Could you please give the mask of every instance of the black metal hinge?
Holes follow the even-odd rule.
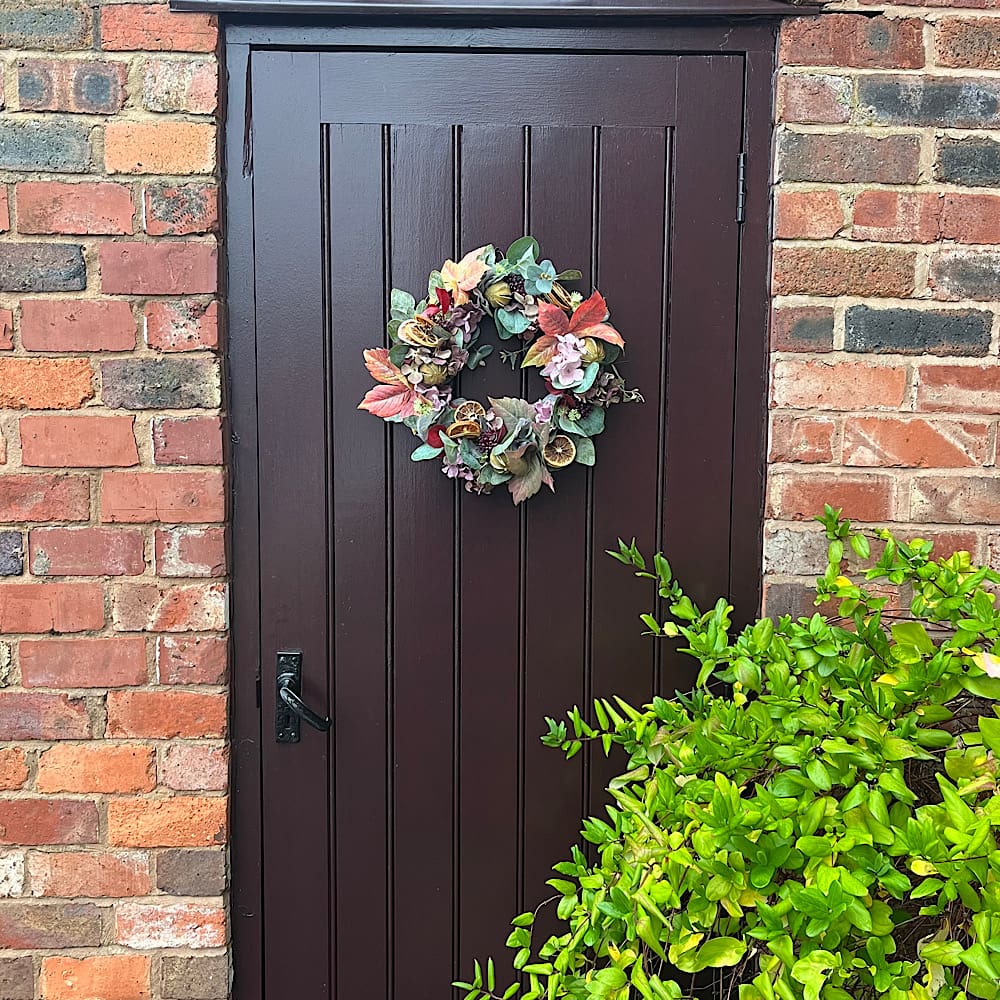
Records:
[[[746,172],[747,154],[741,151],[738,155],[738,164],[737,168],[738,178],[738,187],[737,210],[736,221],[740,224],[745,223],[745,214],[747,190],[746,189]]]

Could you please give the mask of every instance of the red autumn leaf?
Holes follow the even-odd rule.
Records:
[[[371,389],[357,408],[366,410],[383,419],[388,419],[394,417],[406,418],[414,415],[415,410],[416,394],[413,389],[404,385],[390,384],[383,384]]]
[[[398,367],[389,360],[389,351],[384,348],[364,350],[364,358],[366,367],[375,380],[383,384],[408,386],[407,381]]]
[[[451,297],[447,290],[441,287],[436,287],[434,290],[439,305],[442,311],[449,311],[451,304]]]
[[[582,339],[589,337],[607,342],[624,348],[624,342],[621,336],[613,326],[604,322],[608,316],[607,304],[600,292],[595,291],[590,297],[579,305],[570,318],[559,308],[549,303],[539,303],[539,324],[544,333],[556,336],[571,333]]]

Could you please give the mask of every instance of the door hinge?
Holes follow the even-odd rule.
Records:
[[[741,151],[738,155],[738,163],[737,167],[738,179],[737,208],[736,221],[739,225],[745,222],[746,195],[746,172],[747,154]]]

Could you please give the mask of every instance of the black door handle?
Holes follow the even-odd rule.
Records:
[[[276,740],[280,743],[296,743],[300,741],[300,719],[322,732],[330,731],[332,723],[331,719],[320,715],[307,706],[300,696],[301,688],[302,656],[301,651],[282,651],[277,653],[276,687]]]

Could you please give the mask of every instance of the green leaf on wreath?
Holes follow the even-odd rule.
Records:
[[[506,257],[509,261],[516,263],[520,262],[530,253],[530,260],[536,260],[539,252],[539,246],[537,242],[533,237],[526,235],[513,242],[507,250]]]
[[[574,442],[576,446],[576,450],[575,461],[580,464],[592,467],[595,463],[595,449],[592,439],[585,437],[574,437]]]
[[[581,271],[577,269],[568,269],[556,274],[556,281],[581,281],[583,276]]]
[[[423,461],[435,458],[441,455],[444,449],[435,447],[427,443],[425,443],[415,449],[410,456],[411,460],[415,462]]]
[[[414,297],[406,291],[394,288],[391,293],[390,302],[390,312],[393,319],[403,320],[413,318],[416,304]]]
[[[478,346],[470,353],[467,368],[471,370],[474,369],[485,362],[486,358],[490,356],[494,351],[494,345],[483,344]]]
[[[401,343],[393,346],[389,352],[389,360],[398,367],[402,364],[411,348],[405,344]]]
[[[530,322],[523,312],[517,311],[498,310],[495,315],[499,335],[503,339],[521,335],[529,328]]]
[[[574,390],[575,393],[585,393],[592,387],[600,369],[600,364],[597,362],[592,362],[586,368],[583,380]]]

